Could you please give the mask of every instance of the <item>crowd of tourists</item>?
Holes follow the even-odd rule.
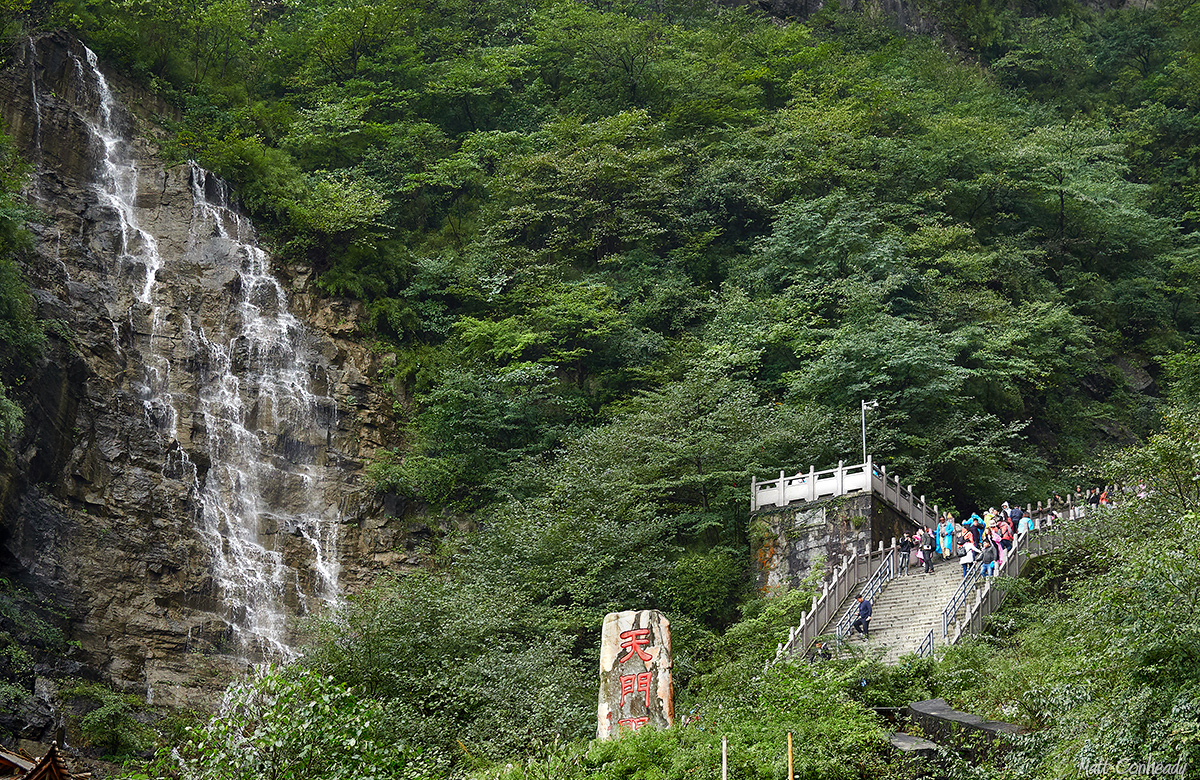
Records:
[[[949,513],[942,514],[936,527],[927,526],[899,542],[900,560],[900,574],[908,575],[913,557],[925,574],[933,574],[937,562],[961,564],[964,578],[968,575],[973,565],[979,562],[982,576],[991,576],[1002,566],[1012,550],[1014,538],[1034,528],[1034,518],[1021,507],[1004,502],[999,509],[992,507],[980,514],[976,512],[960,523]],[[1039,522],[1052,522],[1063,508],[1051,501],[1052,508],[1041,512]],[[1107,493],[1101,498],[1101,492],[1096,490],[1096,503],[1107,502]],[[1088,494],[1090,504],[1093,494]]]
[[[979,564],[982,576],[992,576],[1002,567],[1013,549],[1015,539],[1041,525],[1052,523],[1065,512],[1071,513],[1076,505],[1056,493],[1044,507],[1040,502],[1033,514],[1019,505],[1003,502],[999,509],[992,507],[980,514],[974,513],[960,523],[949,513],[942,514],[936,527],[926,526],[910,536],[903,537],[898,544],[901,575],[908,575],[914,558],[925,574],[933,574],[937,563],[959,563],[964,579],[970,574],[973,566]],[[849,636],[860,635],[867,640],[874,605],[860,594],[855,607],[857,618],[850,626]],[[1093,508],[1111,505],[1114,498],[1106,488],[1091,488],[1086,493],[1078,487],[1072,498]],[[829,645],[818,640],[810,651],[810,657],[827,659],[832,657]],[[1136,486],[1136,496],[1143,499],[1149,490],[1144,480]]]

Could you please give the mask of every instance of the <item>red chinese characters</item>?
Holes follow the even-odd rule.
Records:
[[[627,694],[636,693],[644,693],[644,700],[646,708],[650,708],[651,680],[651,673],[648,672],[631,675],[621,675],[619,679],[621,690],[620,706],[625,707],[625,698]]]
[[[601,674],[597,721],[597,736],[601,739],[615,738],[623,731],[671,727],[673,719],[669,622],[660,612],[648,611],[628,611],[606,615],[601,640]]]
[[[650,628],[642,628],[625,631],[620,633],[621,642],[620,648],[629,651],[619,659],[619,663],[625,663],[635,654],[644,662],[652,661],[652,656],[642,649],[650,644]]]

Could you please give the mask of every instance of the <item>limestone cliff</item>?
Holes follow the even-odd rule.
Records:
[[[316,296],[307,268],[274,268],[226,185],[194,164],[164,165],[145,115],[129,107],[163,110],[149,97],[109,72],[79,42],[59,34],[26,41],[0,76],[0,108],[5,126],[35,169],[27,197],[42,215],[26,271],[51,343],[38,371],[17,390],[28,415],[26,432],[0,474],[0,572],[61,603],[86,666],[121,686],[145,692],[159,702],[196,703],[245,661],[282,651],[299,641],[302,618],[343,592],[362,586],[378,568],[414,563],[403,550],[403,529],[363,480],[363,466],[393,435],[388,394],[376,382],[379,358],[351,338],[361,312],[355,303]]]

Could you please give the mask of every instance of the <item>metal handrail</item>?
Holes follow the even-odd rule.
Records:
[[[884,585],[896,576],[896,560],[894,555],[889,553],[864,586],[860,594],[864,599],[873,601],[875,597],[882,589]],[[852,604],[838,622],[835,632],[839,638],[846,637],[849,633],[856,610],[856,604]],[[898,548],[893,547],[890,553]]]
[[[932,654],[934,646],[934,633],[937,627],[935,627],[930,629],[930,630],[916,651],[916,655],[919,657],[927,657]]]
[[[975,561],[964,577],[962,582],[948,601],[942,613],[942,636],[944,640],[948,637],[950,624],[960,608],[974,589],[981,572],[981,565],[980,561]]]

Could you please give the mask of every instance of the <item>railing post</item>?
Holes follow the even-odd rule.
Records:
[[[835,478],[835,489],[837,495],[844,495],[844,482],[845,478],[844,461],[839,460]]]
[[[751,512],[756,511],[758,508],[757,500],[758,502],[757,480],[756,476],[752,476]]]
[[[811,501],[816,500],[817,495],[815,471],[815,466],[810,464],[810,468],[807,480],[806,479],[807,493],[807,499]]]

